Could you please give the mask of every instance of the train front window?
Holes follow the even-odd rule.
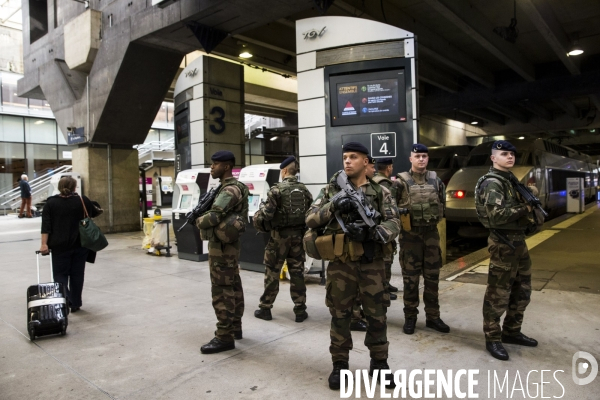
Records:
[[[492,162],[490,158],[490,155],[486,154],[474,154],[476,155],[471,155],[468,161],[467,166],[471,167],[480,166],[491,166]],[[514,165],[521,165],[523,157],[523,153],[517,151]]]

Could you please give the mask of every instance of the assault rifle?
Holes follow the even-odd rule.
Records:
[[[364,223],[370,228],[374,228],[377,224],[375,220],[380,217],[380,213],[375,210],[370,204],[368,204],[363,193],[356,190],[350,181],[346,173],[342,169],[337,177],[336,183],[342,189],[330,200],[333,202],[342,197],[348,197],[354,204],[357,212]],[[349,233],[341,217],[341,213],[337,210],[334,215],[340,226],[345,233]],[[380,233],[376,231],[383,244],[385,240]]]
[[[513,245],[505,234],[496,229],[490,229],[490,232],[496,235],[500,241],[507,245],[511,250],[515,250],[515,246]]]
[[[214,201],[221,187],[221,183],[217,187],[210,190],[200,197],[198,203],[194,209],[186,214],[186,222],[176,231],[179,232],[190,222],[194,223],[196,220],[198,218],[205,213],[211,208]]]
[[[546,212],[543,208],[540,200],[523,184],[514,176],[511,172],[509,175],[509,179],[513,186],[521,196],[532,208],[537,208],[541,212],[545,219],[548,218],[548,214]]]

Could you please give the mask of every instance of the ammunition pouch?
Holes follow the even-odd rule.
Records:
[[[539,232],[544,224],[545,219],[541,211],[537,207],[532,210],[532,216],[529,218],[530,222],[527,227],[525,231],[525,236],[529,236]]]
[[[318,239],[318,235],[317,231],[312,229],[308,229],[304,235],[303,240],[303,247],[307,256],[318,260],[322,259],[318,249],[316,245],[316,240]]]
[[[336,258],[334,248],[334,235],[330,234],[329,235],[325,235],[317,237],[315,241],[315,244],[319,254],[320,254],[322,260],[332,261]]]
[[[215,237],[214,232],[214,228],[210,227],[212,228],[202,229],[200,229],[200,236],[203,241],[214,241]]]
[[[376,242],[371,240],[369,240],[362,243],[362,245],[364,250],[364,254],[362,255],[360,259],[361,263],[365,264],[369,264],[373,262],[375,256],[375,252]]]
[[[233,243],[239,240],[242,233],[245,232],[245,226],[246,224],[244,220],[239,214],[232,213],[221,221],[214,229],[214,234],[221,242],[226,243]]]
[[[403,230],[407,232],[410,232],[412,228],[411,225],[410,215],[406,214],[400,216],[401,223],[402,227],[402,231]]]

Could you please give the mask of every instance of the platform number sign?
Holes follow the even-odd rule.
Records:
[[[396,158],[396,132],[384,132],[382,133],[371,133],[371,154],[373,158]]]

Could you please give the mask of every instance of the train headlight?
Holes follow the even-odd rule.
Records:
[[[448,191],[447,193],[450,198],[458,199],[462,199],[466,197],[466,191],[464,190],[450,190],[452,191]]]

